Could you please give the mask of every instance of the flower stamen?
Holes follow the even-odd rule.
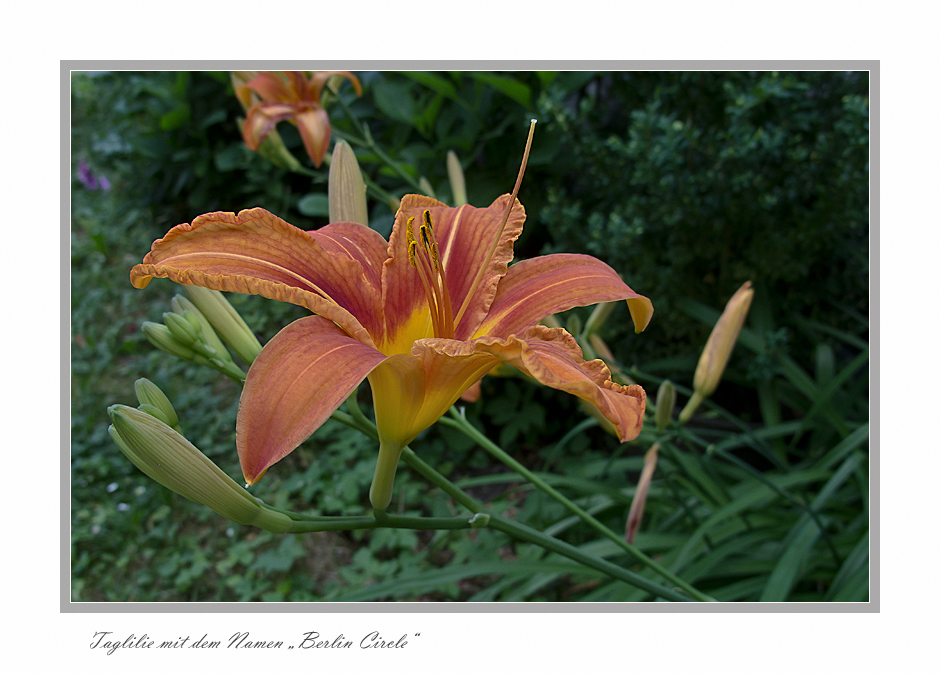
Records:
[[[421,281],[426,296],[435,337],[453,338],[454,334],[452,309],[445,277],[440,263],[437,243],[433,231],[433,226],[429,211],[425,210],[422,215],[423,222],[418,228],[417,237],[414,229],[415,217],[410,217],[406,224],[406,238],[408,245],[409,263],[416,268],[418,277]],[[417,245],[419,237],[421,244]]]

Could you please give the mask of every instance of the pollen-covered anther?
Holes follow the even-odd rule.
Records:
[[[414,217],[410,217],[407,222],[406,231],[406,240],[408,247],[409,264],[413,267],[417,267],[415,255],[416,253],[416,242],[413,230]]]

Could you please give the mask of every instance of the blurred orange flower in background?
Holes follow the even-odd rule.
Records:
[[[281,73],[261,72],[240,86],[236,86],[236,95],[247,109],[247,115],[242,128],[243,138],[249,149],[256,151],[279,122],[287,120],[293,122],[297,126],[308,155],[317,167],[321,165],[329,146],[330,126],[328,114],[321,104],[321,95],[327,80],[335,76],[349,79],[358,95],[362,94],[361,84],[355,76],[345,71],[329,71],[313,72],[309,79],[304,72],[290,71]],[[254,100],[253,93],[261,100]]]

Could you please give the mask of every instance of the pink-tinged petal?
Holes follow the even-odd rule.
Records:
[[[387,308],[386,322],[389,339],[393,337],[415,312],[427,305],[418,275],[409,262],[405,230],[408,219],[412,217],[419,223],[425,210],[429,211],[442,265],[444,269],[453,312],[458,312],[473,286],[499,231],[500,224],[509,204],[509,195],[500,196],[487,208],[477,208],[467,205],[451,208],[436,200],[421,195],[406,195],[402,200],[390,238],[383,285],[385,304]],[[492,257],[475,289],[467,309],[455,331],[455,338],[464,339],[471,335],[485,315],[496,293],[497,285],[513,255],[513,243],[521,233],[526,214],[522,205],[516,200]]]
[[[296,94],[289,85],[286,79],[273,72],[261,72],[254,78],[245,85],[256,92],[264,101],[289,103],[296,102],[299,100]]]
[[[465,342],[447,339],[432,338],[416,341],[411,354],[420,361],[425,374],[425,397],[421,408],[415,420],[415,434],[435,423],[468,389],[500,362],[499,358],[484,350],[479,350],[477,342]]]
[[[265,103],[257,103],[248,110],[242,129],[243,138],[247,147],[253,151],[257,151],[265,139],[272,131],[278,122],[293,118],[296,114],[297,110],[293,104]]]
[[[651,318],[653,309],[649,299],[634,292],[623,282],[612,268],[592,256],[571,254],[554,254],[522,261],[512,266],[501,280],[487,316],[477,330],[476,336],[490,335],[502,337],[517,334],[550,315],[575,307],[623,299],[627,300],[637,333],[645,329]]]
[[[387,242],[379,233],[365,225],[353,222],[338,222],[307,232],[330,254],[344,255],[357,262],[361,265],[367,281],[379,292],[381,288],[381,278],[383,265],[387,257]]]
[[[486,337],[474,341],[477,352],[492,354],[547,386],[570,393],[594,405],[613,425],[621,442],[636,439],[642,427],[646,396],[644,390],[638,385],[622,386],[611,381],[608,367],[600,360],[584,361],[581,350],[572,336],[562,329],[534,326],[520,337],[512,336],[506,339]]]
[[[308,108],[297,113],[294,117],[307,153],[313,162],[315,166],[319,167],[323,161],[329,145],[330,133],[330,125],[328,116],[325,110],[319,107]]]
[[[468,307],[455,331],[455,339],[469,338],[486,315],[495,297],[499,281],[507,272],[507,267],[513,256],[513,243],[521,234],[526,215],[524,207],[515,199],[494,253],[475,288],[472,287],[491,249],[509,205],[509,195],[503,195],[495,200],[488,208],[480,209],[470,206],[431,212],[454,309],[458,312],[469,292],[473,292]]]
[[[271,465],[285,457],[317,429],[375,367],[382,363],[385,357],[373,348],[353,339],[329,320],[316,316],[298,319],[280,331],[262,350],[249,370],[239,405],[236,429],[236,445],[245,480],[249,484],[255,483]]]
[[[339,76],[346,77],[352,84],[358,96],[362,96],[362,90],[361,85],[357,77],[347,71],[319,71],[314,73],[308,83],[308,94],[312,101],[319,103],[323,87],[328,79],[333,76]]]
[[[305,73],[298,71],[284,71],[283,73],[287,80],[290,91],[294,101],[299,102],[310,101],[307,79]]]
[[[138,288],[144,288],[152,277],[167,278],[181,284],[196,285],[212,289],[251,294],[300,305],[339,324],[351,336],[367,344],[373,344],[370,334],[381,334],[383,326],[379,292],[369,283],[361,263],[349,257],[329,254],[313,237],[262,209],[256,208],[238,213],[210,213],[196,218],[193,223],[177,225],[163,238],[154,242],[150,253],[131,272],[131,283]]]

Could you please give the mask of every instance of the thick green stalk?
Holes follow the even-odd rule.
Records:
[[[499,530],[516,539],[532,543],[567,557],[581,564],[601,571],[609,576],[645,590],[654,595],[673,601],[690,601],[695,599],[662,586],[640,575],[595,556],[588,554],[569,544],[519,523],[494,514],[489,514],[488,527]],[[406,447],[402,454],[402,458],[406,463],[467,508],[474,512],[484,512],[484,506],[469,496],[417,456],[410,448]]]
[[[654,595],[671,601],[682,602],[694,601],[695,599],[658,584],[636,573],[629,571],[598,557],[584,553],[575,547],[517,522],[492,514],[488,527],[501,531],[515,538],[541,546],[546,549],[561,554],[586,566],[591,567],[644,590]],[[714,600],[705,598],[699,600]]]
[[[395,516],[377,512],[374,517],[367,516],[354,518],[346,517],[339,517],[334,521],[317,521],[295,520],[291,533],[303,533],[339,530],[372,529],[377,528],[399,528],[425,530],[443,530],[466,529],[475,527],[470,518],[452,518]]]
[[[643,589],[654,595],[674,601],[712,600],[693,589],[692,598],[678,593],[603,559],[584,553],[575,547],[522,524],[485,512],[485,507],[460,489],[423,460],[409,447],[405,447],[400,458],[412,468],[473,513],[484,513],[490,517],[488,525],[515,538],[532,543],[567,557],[589,567],[599,570],[607,575]],[[360,430],[371,437],[377,439],[375,427],[362,413],[352,395],[346,404],[352,413],[334,412],[333,418]],[[391,515],[383,513],[377,513],[376,522]]]
[[[501,448],[480,432],[452,407],[450,412],[453,419],[441,418],[439,422],[460,430],[496,458],[527,479],[534,485],[571,511],[596,530],[633,556],[643,565],[660,575],[699,600],[706,601],[714,600],[658,564],[638,549],[558,491],[513,458]]]

